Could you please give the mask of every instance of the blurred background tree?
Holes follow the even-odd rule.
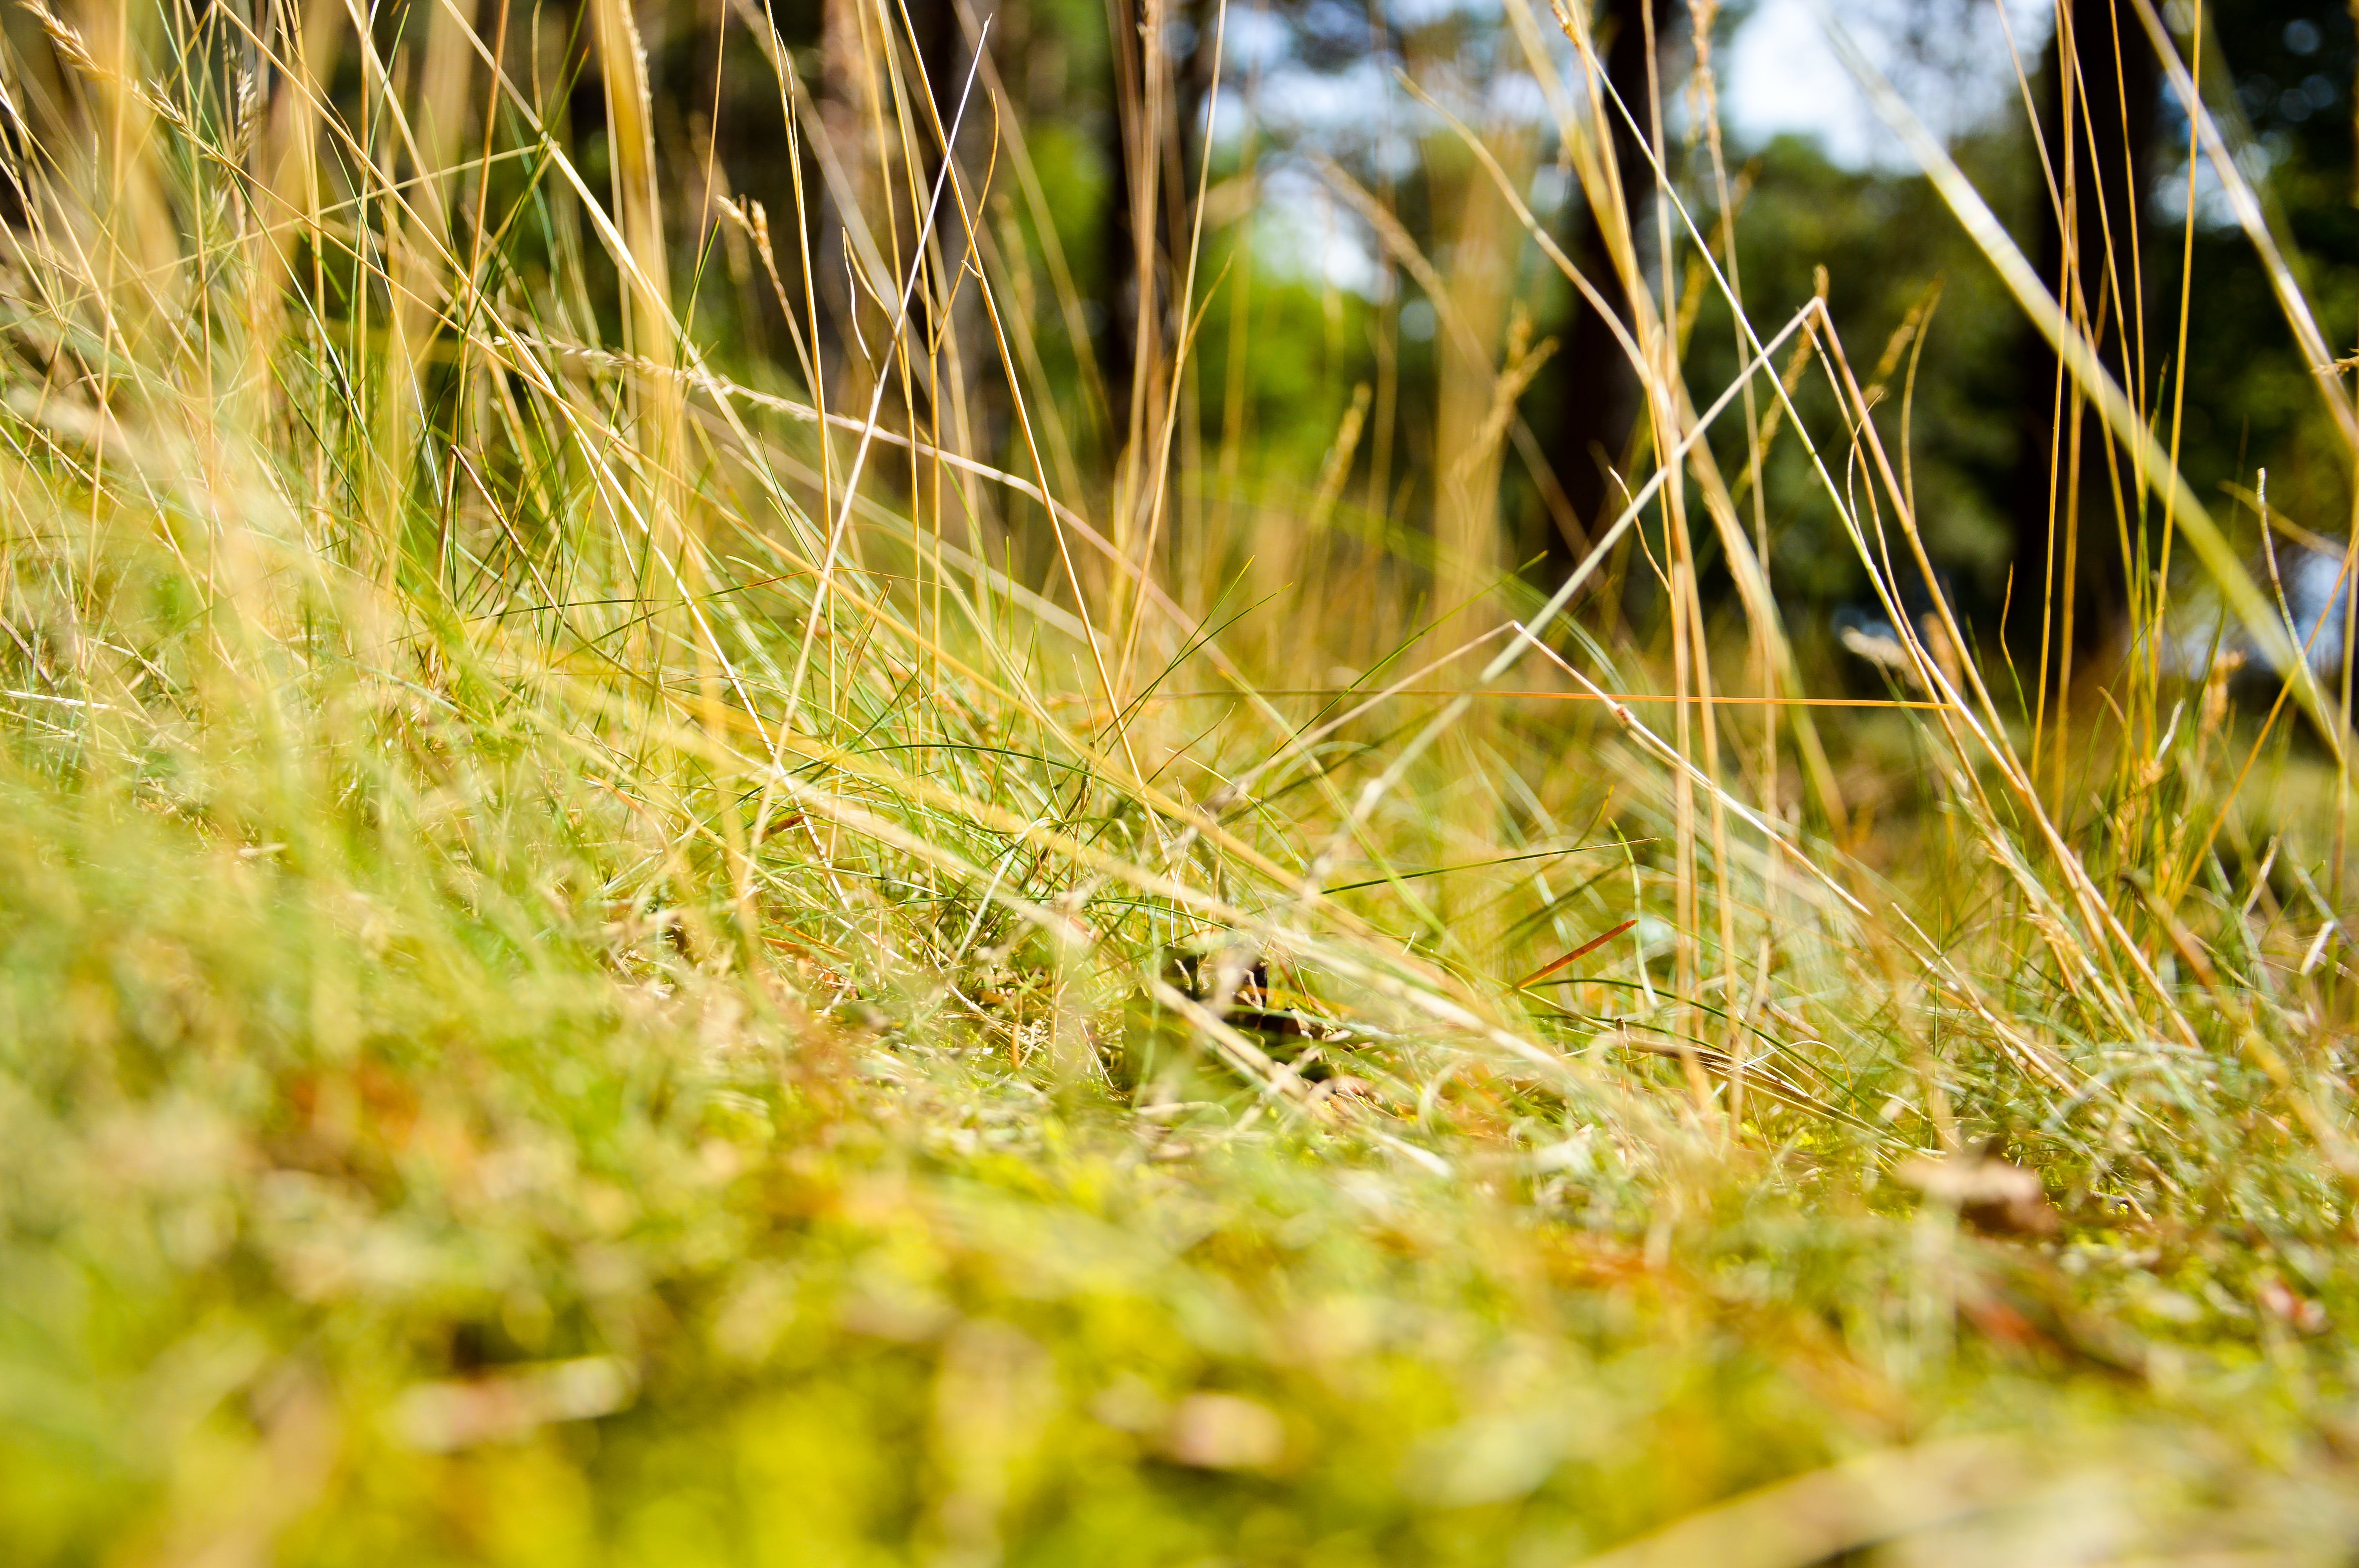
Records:
[[[1506,573],[1554,581],[1611,513],[1647,437],[1637,387],[1611,325],[1568,287],[1495,187],[1503,174],[1615,311],[1627,311],[1601,214],[1615,202],[1658,309],[1667,306],[1700,386],[1735,372],[1734,328],[1685,228],[1717,236],[1723,189],[1703,146],[1702,93],[1741,100],[1765,67],[1746,30],[1792,25],[1786,0],[1692,12],[1678,0],[1604,0],[1583,19],[1626,116],[1605,158],[1620,191],[1583,191],[1506,13],[1496,5],[1314,0],[1012,0],[987,11],[971,0],[667,0],[635,12],[655,85],[667,189],[702,192],[697,250],[675,259],[712,353],[750,381],[860,404],[926,215],[923,188],[984,21],[991,43],[912,315],[980,308],[954,275],[966,231],[1006,300],[1008,351],[1059,391],[1027,414],[1051,481],[1089,503],[1124,549],[1180,564],[1179,590],[1201,600],[1241,569],[1252,516],[1319,517],[1340,548],[1379,536],[1439,563],[1438,608]],[[2353,490],[2256,263],[2208,168],[2189,164],[2188,122],[2127,0],[1995,10],[1960,0],[1863,0],[1843,9],[1921,86],[1960,158],[2145,407],[2169,427],[2204,494],[2246,493],[2266,468],[2270,503],[2321,536],[2346,533]],[[1827,135],[1729,115],[1721,169],[1745,218],[1734,272],[1757,319],[1778,319],[1810,297],[1824,267],[1835,319],[1886,389],[1879,418],[1906,419],[1918,503],[1936,564],[1979,631],[2037,650],[2047,600],[2052,649],[2100,649],[2161,562],[2159,527],[2060,386],[2055,364],[1886,136],[1839,147]],[[2173,1],[2167,15],[2339,343],[2352,340],[2359,299],[2351,13],[2332,0]],[[1863,588],[1857,568],[1811,505],[1800,449],[1774,445],[1763,480],[1772,581],[1804,632]],[[582,133],[603,130],[594,31],[584,12],[553,4],[508,9],[506,52]],[[1034,461],[996,367],[965,362],[918,373],[893,417],[965,420],[971,440],[1018,473]],[[1643,627],[1660,608],[1647,571],[1618,560],[1592,619]],[[904,51],[932,101],[900,99],[874,69],[880,46]],[[948,527],[992,527],[988,495],[949,503]],[[1707,538],[1698,563],[1707,603],[1726,601],[1727,578]],[[1741,420],[1714,433],[1724,471],[1745,468]],[[2059,78],[2059,28],[2082,40],[2076,80]],[[1545,12],[1537,32],[1561,66],[1574,50]],[[787,58],[799,89],[783,102],[765,56]],[[1805,417],[1837,420],[1831,398],[1806,384]],[[1657,209],[1658,162],[1686,217]],[[1158,443],[1172,448],[1169,490],[1155,494]],[[1164,379],[1180,341],[1190,345],[1176,392]],[[815,301],[821,341],[798,324]],[[412,7],[380,12],[389,35]]]

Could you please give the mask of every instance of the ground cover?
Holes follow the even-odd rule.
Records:
[[[444,10],[397,38],[211,12],[130,27],[38,12],[44,141],[15,147],[0,481],[0,1540],[20,1563],[2342,1563],[2354,1545],[2352,1008],[2333,674],[2254,679],[2304,628],[2261,617],[2246,666],[2162,659],[2158,601],[2074,704],[2026,703],[2006,654],[1934,611],[1897,614],[1916,532],[1901,438],[1872,412],[1909,365],[1900,335],[1864,389],[1823,308],[1763,328],[1730,384],[1647,384],[1669,464],[1575,571],[1538,586],[1344,496],[1367,397],[1307,475],[1217,487],[1169,426],[1098,488],[1064,495],[997,259],[943,265],[924,312],[878,298],[870,373],[811,377],[735,361],[692,325],[631,51],[604,38],[599,178],[540,83]],[[1769,447],[1827,477],[1816,500],[1889,597],[1883,674],[1788,628],[1748,563],[1745,478]],[[964,438],[951,330],[1009,366],[1005,449]],[[1442,480],[1470,487],[1509,445],[1525,331]],[[967,175],[910,185],[874,227],[919,257]],[[1641,636],[1579,587],[1653,571],[1668,611]],[[2220,553],[2207,625],[2277,594]],[[1776,376],[1847,399],[1845,419],[1803,421]],[[766,217],[738,207],[724,231],[772,277]],[[490,95],[495,134],[471,144],[449,79]],[[1639,319],[1652,364],[1675,366],[1678,320]],[[1864,709],[1718,703],[1849,690]],[[306,66],[335,37],[362,85]]]

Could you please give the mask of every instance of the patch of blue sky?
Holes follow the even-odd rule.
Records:
[[[1982,128],[2001,116],[2026,113],[2023,83],[2036,76],[2053,17],[2047,0],[1834,0],[1832,10],[1935,133],[1950,139]],[[1813,140],[1830,161],[1847,168],[1897,170],[1910,167],[1908,156],[1834,55],[1810,0],[1760,0],[1721,53],[1723,125],[1738,143],[1757,146],[1783,135]]]
[[[1264,198],[1257,207],[1256,241],[1273,265],[1372,295],[1386,286],[1372,233],[1321,185],[1310,155],[1327,156],[1377,179],[1409,176],[1431,136],[1451,134],[1439,114],[1399,87],[1400,58],[1388,50],[1353,54],[1337,69],[1321,69],[1306,60],[1300,27],[1269,10],[1235,8],[1229,13],[1225,79],[1210,128],[1215,144],[1234,153],[1251,131]],[[1952,139],[2025,111],[2024,83],[2036,75],[2052,16],[2049,0],[1833,0],[1834,12],[1937,133]],[[1828,46],[1810,0],[1760,0],[1743,14],[1715,52],[1723,126],[1738,147],[1757,147],[1782,135],[1809,138],[1839,167],[1901,172],[1907,157]],[[1397,36],[1457,17],[1496,25],[1469,27],[1457,59],[1421,61],[1419,86],[1448,112],[1484,134],[1527,129],[1537,136],[1539,166],[1530,189],[1536,211],[1555,212],[1567,198],[1547,100],[1509,37],[1498,0],[1387,0],[1383,22]],[[1569,80],[1580,70],[1570,42],[1550,34],[1558,68]],[[1671,135],[1680,135],[1688,95],[1676,94],[1664,105]],[[2207,218],[2218,203],[2198,189]]]

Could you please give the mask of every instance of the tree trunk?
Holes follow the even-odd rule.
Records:
[[[869,276],[855,282],[854,273],[872,271],[847,231],[865,227],[881,253],[890,242],[890,189],[881,160],[887,146],[883,84],[879,79],[878,17],[874,0],[824,0],[822,14],[821,119],[831,154],[847,187],[841,192],[832,189],[821,211],[817,259],[820,297],[828,306],[839,336],[832,396],[835,405],[864,414],[875,376],[884,373],[886,308],[877,301],[892,297],[897,284],[885,276]]]
[[[1135,449],[1158,401],[1161,318],[1158,233],[1169,71],[1158,36],[1168,8],[1163,0],[1107,0],[1115,114],[1120,129],[1106,214],[1105,336],[1102,364],[1111,401],[1111,440],[1127,477],[1139,459]],[[1114,521],[1118,534],[1127,536],[1127,518],[1121,514],[1136,502],[1127,481]]]
[[[1640,384],[1610,321],[1578,297],[1555,375],[1560,393],[1550,460],[1576,518],[1593,537],[1600,521],[1621,493],[1609,474],[1623,462],[1640,406]],[[1601,21],[1607,80],[1639,128],[1651,126],[1659,58],[1685,18],[1679,0],[1603,0]],[[1612,149],[1627,228],[1641,256],[1651,255],[1657,180],[1643,137],[1611,105]],[[1570,250],[1582,274],[1628,324],[1628,306],[1598,207],[1612,196],[1598,190],[1569,203]],[[1553,579],[1571,567],[1574,542],[1559,533],[1550,539],[1549,571]],[[1654,57],[1650,59],[1649,5]]]
[[[967,100],[964,122],[960,120],[961,102],[974,61],[960,0],[907,0],[916,57],[932,108],[918,107],[919,146],[924,157],[916,223],[923,232],[928,201],[933,205],[925,285],[917,300],[910,331],[926,364],[924,436],[945,449],[988,460],[997,457],[1002,400],[991,393],[999,384],[987,376],[980,296],[966,270],[975,249],[966,204],[975,198],[973,152],[989,135],[988,94],[979,81]],[[919,476],[918,513],[923,524],[958,537],[984,511],[980,485],[971,473],[950,474],[934,462]],[[953,487],[963,494],[955,503],[948,492]]]
[[[2149,406],[2143,351],[2142,244],[2157,123],[2159,66],[2127,0],[2068,0],[2047,57],[2041,130],[2053,190],[2039,202],[2038,266],[2072,319],[2084,325],[2105,363],[2140,407]],[[2104,647],[2117,633],[2127,611],[2127,562],[2136,514],[2128,472],[2100,421],[2083,404],[2047,341],[2027,325],[2022,337],[2021,423],[2014,502],[2016,546],[2009,634],[2020,648],[2042,652],[2060,688],[2069,686],[2071,656]]]

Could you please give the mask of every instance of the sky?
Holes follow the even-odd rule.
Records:
[[[2050,22],[2050,0],[1824,0],[1831,10],[1938,133],[1954,136],[1995,114],[2022,112],[2019,76],[2036,70]],[[1756,0],[1722,41],[1718,61],[1724,124],[1742,143],[1757,144],[1788,132],[1816,138],[1832,160],[1853,168],[1896,162],[1892,140],[1828,45],[1815,0]],[[1249,89],[1262,124],[1281,135],[1305,134],[1337,148],[1370,136],[1369,103],[1390,96],[1393,62],[1345,49],[1345,67],[1309,66],[1300,57],[1304,39],[1288,25],[1260,7],[1233,7],[1228,14],[1225,50],[1228,79]],[[1435,83],[1462,114],[1485,98],[1489,113],[1543,121],[1546,114],[1538,91],[1519,69],[1500,69],[1486,56],[1473,59],[1457,92]],[[1386,0],[1383,12],[1394,26],[1408,26],[1456,9],[1496,16],[1496,0]],[[1316,0],[1299,13],[1309,33],[1332,27],[1356,41],[1367,27],[1358,12]],[[1234,135],[1244,105],[1233,95],[1220,113],[1216,135]],[[1486,34],[1513,59],[1503,29]],[[1570,69],[1571,48],[1555,39]],[[1529,102],[1501,103],[1503,94]]]
[[[2023,114],[2021,78],[2036,71],[2052,16],[2051,0],[1824,0],[1839,20],[1936,134],[1952,137],[2000,115]],[[1717,60],[1723,124],[1740,148],[1793,134],[1815,139],[1832,162],[1853,168],[1911,167],[1827,41],[1816,0],[1758,0],[1721,44]],[[1214,136],[1235,138],[1250,116],[1278,145],[1358,152],[1378,168],[1404,173],[1418,158],[1420,111],[1400,100],[1390,62],[1359,54],[1340,70],[1308,66],[1296,56],[1299,41],[1286,25],[1257,10],[1233,10],[1225,46],[1234,81],[1252,83],[1217,107]],[[1309,159],[1283,157],[1264,162],[1260,242],[1275,260],[1343,288],[1365,292],[1383,287],[1385,276],[1363,224],[1343,212]],[[1463,78],[1430,81],[1454,111],[1478,120],[1502,115],[1542,125],[1548,114],[1536,86],[1518,70],[1484,70],[1479,59]],[[1388,0],[1386,12],[1397,24],[1457,8],[1496,15],[1496,0]],[[1315,27],[1322,10],[1315,4],[1303,14]],[[1371,117],[1372,103],[1389,106],[1382,117]]]
[[[1996,0],[1831,0],[1837,17],[1938,133],[1953,136],[2003,112],[2022,112],[2017,61],[2025,77],[2036,71],[2048,32],[2050,6],[2037,0],[2007,0],[2005,17]],[[1723,121],[1742,142],[1759,143],[1788,132],[1815,138],[1832,161],[1849,168],[1897,167],[1906,158],[1830,48],[1812,0],[1763,0],[1726,47],[1723,86]],[[1905,39],[1905,16],[1934,16],[1944,70],[1914,59]]]

